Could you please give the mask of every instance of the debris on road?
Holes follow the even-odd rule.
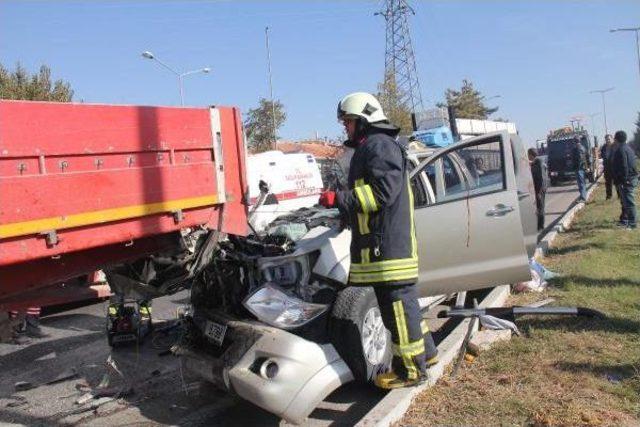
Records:
[[[32,383],[25,381],[19,381],[14,384],[14,387],[15,391],[25,391],[34,388],[34,386]]]
[[[14,389],[17,391],[23,391],[38,387],[41,385],[51,385],[68,380],[69,379],[74,378],[78,375],[76,369],[72,367],[64,371],[51,380],[37,384],[32,383],[27,381],[19,381],[14,384]]]
[[[534,259],[530,259],[529,265],[531,276],[531,280],[524,282],[519,282],[514,285],[514,292],[541,292],[548,287],[548,281],[560,275],[547,269],[541,264]]]
[[[515,335],[520,335],[520,331],[515,323],[509,320],[500,318],[494,316],[488,315],[480,316],[480,321],[481,325],[484,329],[493,330],[508,330],[512,331]]]
[[[70,379],[77,377],[78,374],[76,369],[73,367],[63,372],[53,379],[45,383],[46,385],[50,385]]]
[[[26,397],[19,395],[12,395],[14,396],[9,396],[8,399],[12,399],[14,401],[8,402],[4,407],[11,408],[21,407],[29,404],[27,400]]]

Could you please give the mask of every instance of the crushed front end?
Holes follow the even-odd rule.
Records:
[[[212,261],[196,278],[192,286],[192,308],[185,320],[186,331],[179,345],[174,347],[174,353],[182,357],[184,367],[213,383],[291,422],[299,423],[334,389],[353,379],[352,373],[328,339],[327,332],[330,311],[338,291],[347,281],[349,264],[349,232],[342,230],[336,212],[305,209],[275,221],[264,236],[242,238],[231,236],[220,244]]]

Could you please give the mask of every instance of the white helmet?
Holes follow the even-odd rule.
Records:
[[[383,121],[388,122],[388,120],[384,113],[380,102],[371,94],[364,92],[356,92],[346,96],[338,103],[337,113],[338,119],[351,118],[361,118],[370,124]]]

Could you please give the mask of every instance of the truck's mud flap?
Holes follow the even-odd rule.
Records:
[[[353,374],[331,344],[317,344],[282,330],[261,325],[255,325],[254,333],[258,333],[259,337],[239,358],[227,357],[216,358],[193,351],[180,351],[185,368],[257,405],[293,423],[300,424],[311,413],[322,400],[338,387],[353,380]],[[225,353],[233,352],[237,354],[232,345]],[[240,337],[236,336],[235,342],[242,346]]]

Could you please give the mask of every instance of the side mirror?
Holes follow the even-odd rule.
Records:
[[[260,180],[258,185],[260,193],[264,194],[268,194],[269,192],[269,187],[267,183],[265,181],[261,180]]]

